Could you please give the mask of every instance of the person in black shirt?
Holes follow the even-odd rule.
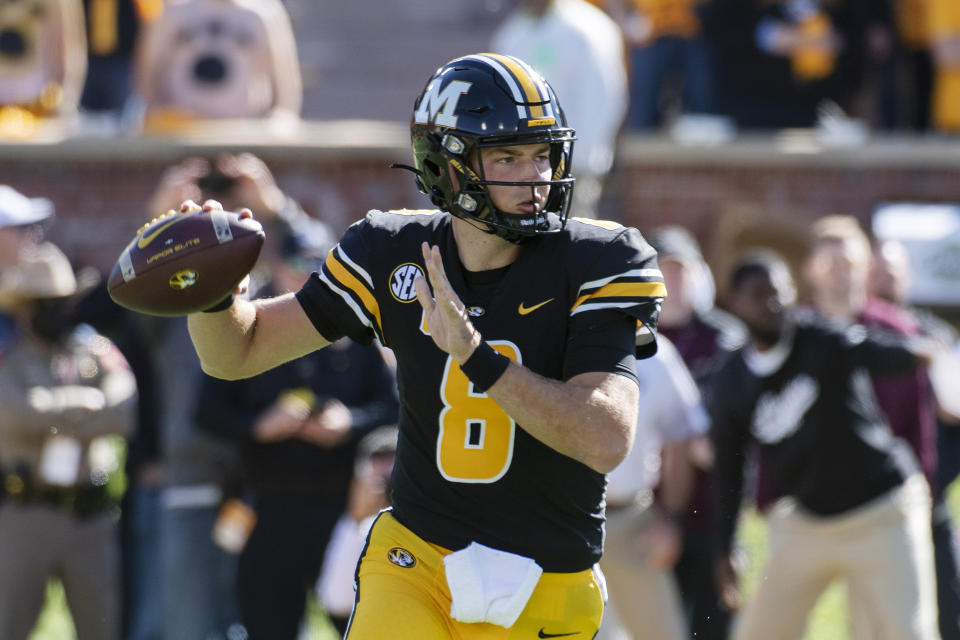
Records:
[[[239,445],[242,462],[241,495],[255,513],[255,522],[239,554],[237,592],[241,619],[250,638],[296,639],[306,607],[306,593],[312,589],[320,573],[324,552],[337,520],[346,509],[358,445],[363,436],[380,426],[397,422],[396,378],[379,348],[343,340],[246,380],[229,381],[203,376],[195,414],[198,426]],[[260,293],[274,295],[297,289],[308,276],[313,260],[327,248],[325,232],[317,243],[307,234],[289,231],[281,237],[280,249],[267,259],[271,280]]]
[[[786,264],[776,254],[756,253],[742,258],[731,272],[729,309],[747,325],[751,336],[749,344],[731,356],[717,374],[711,402],[712,436],[716,452],[716,493],[720,542],[716,571],[721,592],[732,605],[738,596],[730,550],[742,496],[745,450],[752,441],[766,465],[774,494],[779,498],[769,510],[769,556],[760,588],[739,616],[737,639],[801,638],[808,613],[827,586],[836,578],[846,581],[851,605],[870,615],[855,618],[854,638],[905,638],[929,640],[938,638],[929,491],[908,444],[894,436],[878,407],[868,377],[910,370],[922,361],[918,347],[897,337],[869,333],[858,325],[843,331],[790,310],[796,293]]]

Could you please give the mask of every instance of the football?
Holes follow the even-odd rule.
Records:
[[[205,212],[171,212],[145,224],[121,253],[108,279],[108,291],[112,299],[121,306],[142,313],[161,316],[181,316],[211,308],[230,294],[254,266],[260,254],[265,237],[261,224],[250,218],[241,218],[236,213],[219,210]]]

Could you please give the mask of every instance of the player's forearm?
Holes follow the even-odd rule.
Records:
[[[255,331],[257,319],[257,309],[253,302],[237,299],[229,309],[213,313],[196,313],[188,316],[188,329],[203,370],[213,377],[225,379],[239,379],[246,376],[236,375],[244,370]]]
[[[214,377],[230,380],[248,378],[330,344],[315,330],[292,293],[274,298],[251,301],[236,299],[230,308],[219,312],[193,314],[189,316],[190,333],[204,371]]]
[[[545,444],[601,473],[607,473],[623,460],[632,445],[637,415],[638,392],[635,382],[617,374],[595,373],[583,374],[565,382],[544,378],[524,367],[512,363],[504,374],[487,392],[523,429]]]

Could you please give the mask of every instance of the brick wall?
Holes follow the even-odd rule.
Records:
[[[685,224],[700,239],[711,262],[721,269],[729,257],[729,246],[744,237],[766,239],[790,252],[798,249],[808,222],[821,215],[840,212],[854,214],[867,226],[874,205],[885,200],[960,201],[960,157],[947,142],[934,144],[918,141],[878,144],[857,150],[793,156],[777,151],[773,140],[737,143],[720,149],[685,149],[661,139],[628,138],[625,142],[603,206],[606,215],[642,229],[665,223]],[[410,173],[386,168],[391,161],[409,161],[403,124],[381,124],[376,136],[351,145],[374,125],[351,122],[326,123],[327,133],[311,128],[294,143],[269,141],[235,135],[228,141],[149,141],[128,139],[72,141],[58,144],[0,145],[0,179],[29,195],[50,197],[57,206],[57,221],[49,235],[77,262],[108,270],[133,233],[148,217],[143,208],[164,168],[187,155],[211,155],[221,149],[254,151],[275,171],[279,185],[303,203],[308,212],[329,222],[339,232],[370,208],[429,207],[427,200],[415,191]],[[330,129],[340,132],[336,144],[331,143]]]

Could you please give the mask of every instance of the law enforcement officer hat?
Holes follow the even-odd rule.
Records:
[[[8,185],[0,185],[0,228],[24,226],[41,222],[51,217],[54,210],[52,202],[45,198],[29,198]]]
[[[66,255],[52,243],[46,242],[23,251],[16,266],[5,270],[0,275],[0,303],[9,303],[17,300],[63,298],[73,296],[78,290],[77,280],[72,267]]]

